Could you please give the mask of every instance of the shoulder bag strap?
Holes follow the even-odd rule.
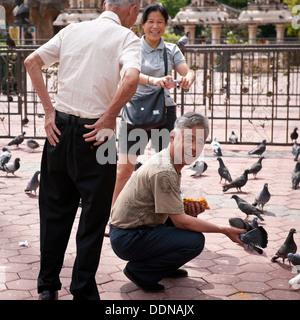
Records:
[[[169,75],[168,74],[168,66],[167,51],[166,46],[164,46],[164,57],[165,71],[165,76]]]

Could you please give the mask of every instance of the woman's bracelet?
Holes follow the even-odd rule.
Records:
[[[150,76],[148,74],[148,84],[150,84]]]

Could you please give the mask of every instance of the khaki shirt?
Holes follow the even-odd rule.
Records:
[[[104,11],[97,19],[90,21],[70,24],[63,29],[45,44],[36,50],[47,68],[54,63],[59,62],[58,81],[58,93],[56,97],[55,108],[59,111],[85,118],[98,118],[105,113],[117,89],[120,82],[128,68],[134,68],[140,71],[141,65],[141,43],[139,38],[130,30],[122,26],[118,15],[110,11]]]
[[[180,192],[180,176],[177,172],[170,156],[169,149],[164,149],[159,153],[154,155],[133,174],[119,195],[111,213],[111,222],[113,226],[126,229],[133,229],[145,225],[153,227],[165,223],[169,214],[185,214],[183,204]]]

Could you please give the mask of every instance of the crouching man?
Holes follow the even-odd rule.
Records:
[[[158,283],[164,277],[180,277],[187,276],[187,271],[179,268],[200,254],[204,247],[205,240],[203,232],[223,233],[233,241],[242,244],[238,236],[246,231],[228,226],[219,226],[195,217],[206,209],[198,203],[190,203],[185,213],[180,191],[181,169],[196,160],[200,155],[209,132],[208,119],[199,113],[189,112],[178,118],[175,123],[175,127],[170,136],[170,143],[168,147],[152,157],[133,174],[119,195],[117,199],[111,214],[111,225],[110,238],[112,247],[117,256],[128,261],[123,273],[141,289],[146,292],[156,292],[164,290],[164,286]]]

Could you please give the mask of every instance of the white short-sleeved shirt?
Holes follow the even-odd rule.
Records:
[[[161,39],[160,43],[156,49],[153,49],[146,41],[144,35],[141,41],[141,45],[142,49],[141,56],[142,61],[141,65],[141,73],[155,77],[163,77],[165,74],[165,68],[163,51],[165,45],[167,50],[168,64],[168,74],[171,75],[173,70],[180,64],[185,63],[186,59],[177,45],[172,43],[165,42]],[[137,89],[136,95],[141,95],[153,92],[155,91],[157,87],[152,85],[146,84],[140,84]],[[174,106],[175,104],[172,98],[168,89],[165,89],[165,100],[166,106]]]
[[[118,15],[110,11],[105,11],[96,19],[91,21],[71,24],[62,30],[45,44],[36,50],[39,55],[47,67],[59,61],[58,82],[58,92],[56,99],[55,108],[60,111],[70,114],[85,118],[99,118],[107,109],[117,89],[120,82],[128,68],[137,68],[140,72],[141,64],[141,45],[140,39],[130,30],[122,26]]]

